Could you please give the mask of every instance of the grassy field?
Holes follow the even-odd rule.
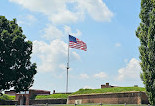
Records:
[[[44,95],[40,95],[36,96],[35,100],[36,99],[47,99],[56,98],[54,99],[60,98],[67,99],[68,96],[71,95],[85,94],[89,94],[104,93],[111,93],[109,92],[114,93],[122,92],[137,91],[145,91],[145,88],[137,87],[117,87],[115,88],[111,88],[97,89],[81,89],[76,92],[75,92],[71,94],[58,94]]]
[[[0,99],[3,100],[15,100],[15,96],[12,96],[4,94],[3,96],[0,96]]]

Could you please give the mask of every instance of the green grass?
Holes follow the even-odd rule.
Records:
[[[115,93],[122,92],[137,91],[145,91],[145,88],[139,87],[114,87],[116,88],[111,88],[97,89],[79,89],[78,91],[71,94],[58,94],[44,95],[40,95],[36,96],[35,100],[36,99],[59,99],[57,98],[67,99],[69,95],[73,95],[86,94],[90,94],[105,93]]]
[[[67,97],[71,94],[53,94],[49,95],[37,95],[35,99],[59,99],[57,98],[67,99]]]
[[[3,100],[15,100],[15,96],[14,96],[3,94],[3,96],[0,96],[0,99]]]
[[[110,88],[96,89],[79,89],[79,91],[73,93],[72,95],[83,94],[88,94],[101,93],[114,93],[123,92],[136,91],[145,91],[145,88],[139,87],[113,87],[115,88]]]

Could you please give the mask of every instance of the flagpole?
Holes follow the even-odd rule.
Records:
[[[68,91],[68,76],[69,64],[69,40],[68,42],[68,55],[67,68],[67,76],[66,89],[66,94]],[[69,35],[69,34],[68,33],[68,35]]]

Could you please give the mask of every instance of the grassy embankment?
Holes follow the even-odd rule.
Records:
[[[3,96],[0,96],[0,100],[15,100],[15,96],[11,96],[9,95],[3,94]]]
[[[81,89],[76,92],[75,92],[71,94],[58,94],[44,95],[40,95],[36,96],[35,100],[36,99],[50,99],[55,98],[53,99],[61,98],[66,99],[69,95],[73,95],[86,94],[90,94],[105,93],[113,93],[124,92],[139,91],[145,91],[145,88],[139,87],[114,87],[116,88],[111,88],[97,89]]]
[[[50,95],[37,95],[35,99],[59,99],[57,98],[65,99],[70,95],[72,94],[52,94]]]
[[[113,93],[126,92],[139,91],[145,91],[145,88],[139,87],[115,87],[113,88],[96,89],[81,89],[78,91],[73,93],[72,95],[85,94],[91,94],[104,93]]]
[[[65,99],[68,98],[69,95],[73,95],[86,94],[90,94],[105,93],[114,93],[123,92],[138,91],[145,91],[145,88],[139,87],[117,87],[115,88],[111,88],[97,89],[80,89],[77,91],[71,94],[58,94],[44,95],[40,95],[36,96],[35,100],[36,99],[56,99],[61,98]],[[3,100],[15,100],[15,96],[5,95],[5,94],[2,96],[0,96],[0,99]]]

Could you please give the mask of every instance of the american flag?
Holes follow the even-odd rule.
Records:
[[[80,49],[86,51],[87,51],[87,47],[86,43],[85,43],[77,38],[73,36],[69,35],[69,47],[71,48]]]

